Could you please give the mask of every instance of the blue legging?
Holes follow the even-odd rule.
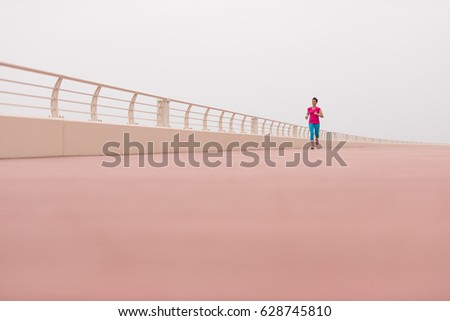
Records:
[[[314,140],[314,135],[317,138],[319,138],[320,124],[311,124],[310,122],[309,126],[310,134],[310,139],[311,141]]]

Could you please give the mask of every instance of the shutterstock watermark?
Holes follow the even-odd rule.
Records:
[[[221,166],[233,167],[233,157],[236,157],[236,151],[247,159],[239,161],[239,166],[249,168],[256,167],[262,162],[269,167],[277,167],[280,157],[285,157],[285,150],[293,147],[293,141],[285,141],[278,143],[269,135],[265,135],[263,141],[246,141],[242,144],[238,141],[232,141],[224,145],[216,141],[208,141],[202,145],[200,141],[195,140],[195,133],[188,134],[188,140],[180,140],[180,134],[173,135],[173,141],[163,141],[157,149],[155,141],[148,141],[145,147],[140,141],[131,141],[129,133],[124,133],[123,142],[109,141],[103,145],[102,153],[112,159],[101,162],[103,167],[111,168],[120,166],[129,167],[131,154],[138,154],[139,160],[139,168],[148,165],[154,167],[165,167],[169,165],[169,157],[173,158],[174,165],[181,167],[186,167],[186,163],[193,167],[200,167],[202,162],[204,166],[213,168]],[[283,165],[287,167],[294,167],[302,165],[309,167],[332,166],[336,163],[341,166],[348,166],[339,153],[340,149],[345,145],[346,141],[333,142],[332,135],[328,132],[325,142],[325,147],[321,144],[312,146],[310,142],[304,143],[300,150],[293,151],[291,159],[282,159]],[[279,156],[272,160],[273,151],[277,151]],[[323,150],[326,152],[318,154],[316,150]],[[187,156],[187,161],[182,159],[182,155]]]

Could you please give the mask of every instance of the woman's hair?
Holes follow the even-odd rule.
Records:
[[[316,97],[314,97],[311,99],[316,101],[317,104],[318,100]]]

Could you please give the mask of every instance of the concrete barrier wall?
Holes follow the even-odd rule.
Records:
[[[31,157],[56,156],[64,156],[64,121],[55,119],[43,119],[6,116],[0,115],[0,158]]]
[[[129,133],[130,141],[140,142],[145,147],[143,152],[148,153],[148,142],[154,142],[154,148],[153,152],[158,153],[162,152],[162,142],[169,142],[169,152],[174,152],[170,144],[174,139],[175,134],[180,134],[180,141],[187,141],[189,134],[195,133],[195,140],[202,144],[196,151],[202,150],[205,144],[212,141],[218,142],[224,151],[231,142],[239,142],[240,146],[246,142],[253,141],[261,144],[264,140],[264,136],[258,135],[220,132],[198,131],[157,127],[146,127],[130,125],[120,125],[95,122],[71,121],[54,118],[35,118],[0,115],[0,158],[44,157],[55,156],[103,155],[103,147],[105,143],[113,141],[120,143],[120,148],[110,148],[114,153],[124,154],[123,144],[125,133]],[[276,142],[278,147],[282,142],[292,142],[294,148],[300,148],[308,141],[299,138],[271,137],[272,141]],[[136,154],[140,151],[134,147],[130,149],[130,154]],[[182,152],[187,150],[182,148]]]

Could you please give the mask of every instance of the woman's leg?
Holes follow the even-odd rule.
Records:
[[[314,131],[315,129],[314,124],[309,124],[310,137],[311,145],[312,150],[314,147]]]
[[[319,142],[318,140],[319,138],[320,128],[320,124],[315,124],[315,131],[316,143],[318,146]]]

